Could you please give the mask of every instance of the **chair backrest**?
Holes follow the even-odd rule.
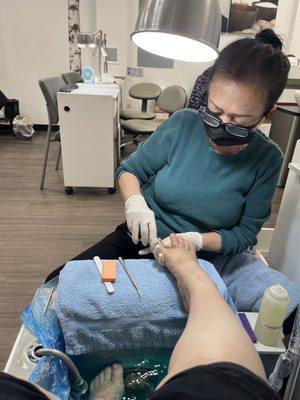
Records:
[[[162,91],[160,95],[157,99],[156,102],[160,109],[171,114],[178,110],[186,107],[187,101],[187,94],[185,90],[185,89],[180,86],[176,85],[173,85],[168,87]]]
[[[152,99],[157,99],[161,93],[161,89],[158,85],[151,83],[140,83],[132,86],[129,90],[129,94],[132,98],[141,99],[151,100]]]
[[[61,74],[62,77],[64,81],[67,85],[73,85],[79,82],[83,82],[83,80],[81,76],[78,72],[71,71],[66,73]]]
[[[52,124],[57,124],[59,119],[58,114],[57,97],[57,93],[60,89],[66,85],[64,81],[61,76],[55,76],[57,77],[52,77],[39,80],[38,82],[46,102],[49,118]]]

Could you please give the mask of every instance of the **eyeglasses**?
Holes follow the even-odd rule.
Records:
[[[212,127],[216,128],[220,126],[224,128],[229,133],[235,136],[244,138],[249,136],[253,130],[258,124],[261,120],[256,123],[256,124],[249,126],[242,126],[230,124],[225,124],[217,117],[213,115],[209,112],[207,110],[205,111],[201,110],[203,111],[200,111],[200,115],[203,122]]]

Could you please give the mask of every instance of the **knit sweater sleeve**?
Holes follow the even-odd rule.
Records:
[[[231,229],[223,229],[217,230],[221,234],[222,244],[220,254],[229,255],[239,254],[257,243],[257,235],[265,221],[269,219],[271,212],[271,205],[277,182],[282,162],[282,154],[272,161],[272,166],[268,165],[264,165],[264,171],[259,173],[256,180],[247,194],[245,200],[244,209],[238,224]]]
[[[166,164],[170,155],[179,133],[181,130],[181,126],[184,113],[184,110],[180,110],[175,113],[159,126],[151,136],[145,141],[139,144],[137,150],[121,163],[120,167],[116,170],[117,180],[125,172],[131,173],[137,177],[141,185],[145,184],[151,177],[155,176],[157,172]]]

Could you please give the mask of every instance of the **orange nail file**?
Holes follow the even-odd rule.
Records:
[[[102,282],[115,282],[116,278],[116,261],[114,260],[107,260],[109,261],[104,261],[103,266],[102,278]]]

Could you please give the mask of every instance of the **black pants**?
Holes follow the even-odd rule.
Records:
[[[245,400],[279,400],[280,398],[263,380],[247,369],[239,365],[226,362],[221,362],[212,364],[195,367],[178,374],[172,378],[167,382],[151,396],[151,400]]]
[[[178,374],[172,378],[151,396],[150,400],[236,400],[280,400],[279,396],[271,389],[267,385],[264,381],[248,370],[236,364],[223,362],[195,367]],[[30,383],[26,382],[4,373],[0,372],[0,400],[46,400],[49,399]]]
[[[89,260],[94,258],[92,257],[98,256],[103,259],[118,259],[118,257],[122,257],[126,259],[148,258],[153,259],[152,253],[142,256],[140,256],[137,252],[145,247],[141,244],[135,245],[132,241],[126,224],[124,223],[115,228],[117,229],[102,240],[86,250],[71,260]],[[47,278],[46,277],[46,282],[57,276],[60,272],[64,265],[62,265],[49,274]]]

